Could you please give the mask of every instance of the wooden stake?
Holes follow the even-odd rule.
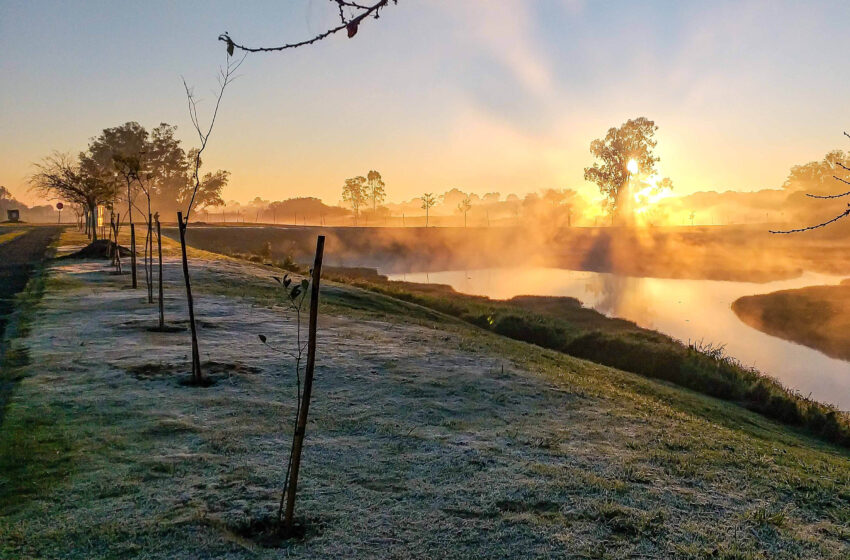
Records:
[[[315,258],[312,274],[312,279],[308,336],[308,345],[302,401],[297,423],[291,461],[290,479],[287,488],[287,498],[284,523],[284,527],[287,532],[292,530],[299,469],[305,434],[311,395],[314,371],[316,350],[316,337],[320,282],[325,236],[318,236]]]
[[[137,288],[137,278],[136,255],[135,232],[135,224],[131,222],[130,224],[131,236],[131,264],[132,286],[133,290]]]
[[[200,384],[203,380],[199,356],[198,341],[194,313],[193,299],[191,289],[187,257],[187,253],[185,239],[185,231],[188,224],[184,222],[182,212],[177,212],[182,254],[182,264],[187,295],[189,313],[192,348],[192,378],[194,383]]]
[[[159,220],[157,216],[156,222],[158,249],[159,265],[158,284],[159,292],[158,296],[159,310],[159,329],[163,330],[165,325],[164,318],[163,283],[162,247],[161,246],[161,229]]]

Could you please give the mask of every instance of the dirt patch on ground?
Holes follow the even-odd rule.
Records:
[[[168,363],[158,362],[138,364],[126,368],[127,373],[140,380],[149,380],[169,378],[177,379],[180,384],[188,385],[189,375],[191,368],[191,363]],[[230,363],[214,361],[202,362],[202,372],[209,382],[206,386],[215,385],[219,380],[233,376],[258,374],[262,369],[240,363]]]
[[[63,260],[76,259],[106,259],[110,258],[116,247],[116,245],[119,249],[121,257],[129,257],[131,253],[130,249],[119,245],[112,241],[102,239],[94,241],[88,245],[77,251],[58,258]]]

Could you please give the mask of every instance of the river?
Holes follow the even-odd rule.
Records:
[[[765,334],[743,323],[731,309],[731,303],[738,297],[814,285],[837,284],[843,277],[806,272],[798,278],[763,283],[630,277],[611,274],[548,268],[498,268],[461,271],[421,272],[389,275],[390,279],[414,282],[448,284],[461,293],[505,299],[520,295],[569,296],[606,315],[630,320],[642,327],[660,331],[683,341],[700,341],[725,346],[726,352],[747,366],[751,366],[779,380],[786,386],[822,402],[830,403],[844,410],[850,410],[850,362],[831,358],[814,349]]]

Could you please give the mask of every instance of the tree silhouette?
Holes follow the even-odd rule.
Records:
[[[102,205],[110,205],[115,195],[115,181],[98,173],[98,169],[74,160],[66,154],[54,153],[35,165],[36,171],[29,179],[31,188],[50,198],[70,201],[84,208],[88,225],[89,238],[97,240],[97,206]]]
[[[436,196],[432,193],[424,193],[421,198],[422,202],[422,207],[426,212],[426,222],[425,227],[428,228],[429,216],[429,209],[436,204]]]
[[[366,180],[367,180],[366,187],[368,197],[372,202],[372,211],[375,212],[379,204],[383,203],[386,197],[385,188],[384,190],[385,184],[379,172],[374,170],[370,170],[367,175]]]
[[[466,195],[465,198],[458,203],[458,210],[462,212],[464,216],[464,227],[467,228],[467,214],[472,207],[471,199],[469,195]]]
[[[787,181],[784,186],[788,187],[790,183],[797,181],[808,182],[815,182],[822,186],[831,173],[831,178],[846,185],[850,185],[850,178],[842,178],[834,173],[836,168],[841,169],[846,172],[850,171],[850,167],[841,161],[844,157],[844,153],[840,151],[828,153],[823,163],[813,162],[806,165],[793,167]],[[843,218],[850,216],[850,202],[844,211],[832,218],[811,226],[786,230],[770,230],[770,233],[798,233],[822,228],[834,223]],[[806,197],[824,200],[832,200],[850,196],[850,191],[833,194],[818,194],[806,193]],[[850,138],[850,134],[845,132],[844,136]],[[824,192],[819,188],[817,192]]]
[[[368,18],[379,19],[380,11],[390,3],[397,4],[397,0],[382,0],[368,4],[363,4],[346,0],[329,0],[337,6],[340,24],[330,28],[308,39],[271,47],[250,47],[233,40],[227,31],[218,37],[218,40],[225,42],[228,54],[232,56],[237,49],[246,53],[267,52],[276,52],[300,47],[312,44],[322,40],[345,29],[349,39],[354,37],[359,29],[359,25]]]
[[[351,205],[354,213],[355,225],[358,224],[359,210],[362,205],[367,199],[367,194],[366,179],[362,176],[357,176],[345,180],[342,193],[342,199]]]
[[[610,128],[604,138],[591,141],[590,152],[598,160],[591,166],[584,169],[584,179],[596,183],[606,200],[606,205],[613,221],[623,204],[622,192],[627,186],[632,174],[641,173],[649,175],[656,172],[656,164],[660,159],[652,152],[656,146],[655,133],[658,129],[654,122],[644,117],[629,120],[618,128]],[[629,163],[633,160],[635,169],[629,169]]]

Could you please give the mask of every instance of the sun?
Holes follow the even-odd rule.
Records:
[[[638,173],[638,164],[636,160],[634,159],[630,159],[627,165],[627,169],[629,173],[634,174]]]

